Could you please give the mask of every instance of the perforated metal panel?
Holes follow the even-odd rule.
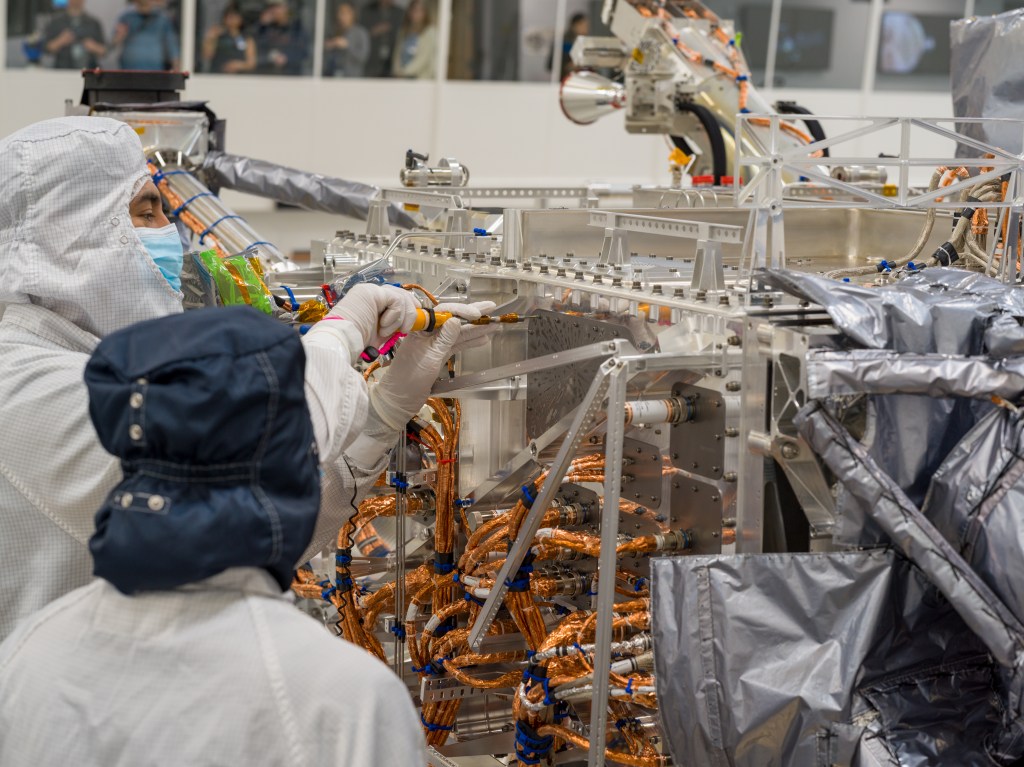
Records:
[[[581,402],[603,361],[599,359],[559,367],[528,375],[526,420],[528,433],[531,439],[538,436]],[[551,312],[541,311],[530,322],[528,332],[528,355],[531,359],[603,341],[622,338],[632,341],[633,336],[624,325]]]

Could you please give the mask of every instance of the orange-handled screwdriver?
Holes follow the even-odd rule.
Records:
[[[428,332],[435,330],[457,315],[446,312],[438,312],[429,308],[425,309],[417,309],[417,316],[411,331],[420,331],[424,330]],[[524,316],[513,313],[509,313],[494,317],[485,315],[476,320],[465,322],[472,325],[486,325],[496,323],[515,323],[535,318],[531,316]]]
[[[421,331],[434,331],[453,318],[460,319],[456,315],[446,312],[438,312],[430,308],[423,309],[416,309],[417,315],[410,332]],[[476,320],[466,321],[469,325],[486,325],[494,323],[516,323],[535,318],[532,316],[523,316],[512,312],[495,317],[485,315]],[[382,353],[386,353],[393,346],[398,334],[379,350],[371,346],[366,347],[360,357],[367,362],[371,362],[377,359]]]

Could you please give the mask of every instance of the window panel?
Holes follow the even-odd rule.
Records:
[[[552,80],[552,67],[562,68],[568,54],[555,56],[556,21],[559,4],[556,0],[454,0],[448,73],[449,79],[501,81],[546,82]],[[586,0],[567,0],[566,32],[563,42],[570,46],[573,34],[593,34],[589,29],[590,1]],[[577,19],[574,25],[568,21],[573,18]]]
[[[876,71],[876,90],[948,91],[950,67],[950,22],[963,17],[964,5],[963,0],[893,0],[886,5],[883,15]]]
[[[137,0],[127,5],[121,0],[50,0],[43,2],[28,0],[7,0],[6,67],[11,68],[35,67],[71,69],[95,68],[156,70],[180,67],[180,1]]]
[[[312,36],[315,26],[316,0],[292,0],[288,2],[268,2],[261,0],[198,0],[196,14],[195,63],[197,71],[216,74],[255,74],[293,76],[311,75],[313,54]]]
[[[822,0],[783,0],[776,53],[774,87],[849,89],[860,89],[863,77],[863,53],[867,45],[870,10],[870,2]],[[766,38],[768,26],[763,8],[742,1],[751,29],[763,29]]]

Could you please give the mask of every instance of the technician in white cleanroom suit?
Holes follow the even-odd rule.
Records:
[[[95,511],[121,478],[119,463],[101,448],[88,415],[83,369],[99,338],[136,322],[182,311],[178,283],[183,255],[175,231],[164,216],[135,131],[129,125],[97,116],[45,120],[0,140],[0,465],[0,641],[9,634],[19,620],[91,579],[92,565],[86,543],[93,531]],[[451,322],[433,338],[410,338],[396,356],[404,365],[384,374],[371,396],[352,363],[362,348],[412,324],[417,302],[404,290],[361,286],[340,301],[331,314],[346,321],[323,322],[306,335],[306,393],[324,474],[321,512],[308,554],[329,543],[362,494],[384,467],[387,451],[406,419],[422,405],[441,367],[458,344],[482,342],[477,332],[488,328],[460,328]],[[494,306],[486,304],[441,307],[471,320]]]

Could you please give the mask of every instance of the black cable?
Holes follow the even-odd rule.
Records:
[[[811,111],[791,101],[779,101],[775,105],[778,112],[782,114],[790,114],[806,116],[814,115]],[[802,119],[810,134],[816,141],[821,141],[825,139],[826,135],[819,121],[802,117]],[[828,147],[822,150],[822,157],[829,157],[830,153]]]
[[[676,108],[680,112],[693,114],[700,122],[708,138],[712,157],[714,184],[719,185],[723,176],[727,175],[727,160],[726,147],[721,127],[716,117],[708,108],[690,101],[679,99],[676,103]],[[677,148],[688,154],[693,153],[689,145],[683,137],[671,135],[670,137]]]

